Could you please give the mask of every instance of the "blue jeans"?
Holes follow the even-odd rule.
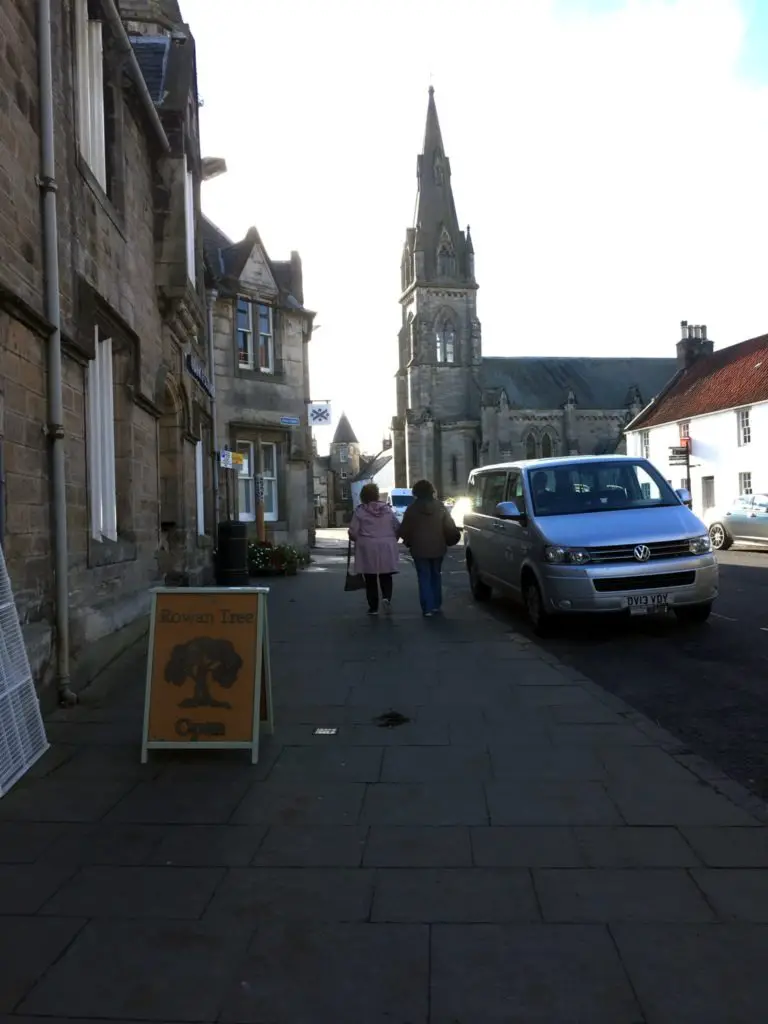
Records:
[[[443,558],[413,558],[417,575],[421,608],[423,613],[431,613],[440,609],[442,604],[442,581],[441,570]]]

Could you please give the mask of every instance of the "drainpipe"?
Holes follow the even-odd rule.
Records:
[[[47,349],[48,391],[48,422],[45,430],[51,447],[52,510],[54,549],[56,680],[60,702],[65,705],[77,703],[77,698],[70,688],[70,674],[67,518],[62,382],[61,322],[55,160],[51,16],[51,0],[39,0],[38,23],[41,151],[41,171],[38,182],[42,200],[44,289],[45,315],[52,327]]]
[[[219,473],[217,461],[219,449],[218,440],[216,403],[214,333],[213,329],[214,319],[214,306],[219,294],[216,289],[206,291],[207,344],[208,348],[209,376],[212,394],[210,399],[212,426],[212,439],[214,464],[212,476],[213,488],[214,522],[214,537],[217,537],[217,531],[219,520]]]

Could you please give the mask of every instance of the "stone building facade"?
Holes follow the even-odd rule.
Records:
[[[202,520],[201,451],[210,450],[210,397],[184,369],[187,354],[205,361],[202,247],[197,227],[200,169],[194,41],[175,0],[67,0],[52,4],[54,141],[62,350],[63,424],[49,423],[47,355],[54,328],[44,297],[43,261],[44,239],[39,190],[42,98],[39,90],[37,5],[25,0],[7,0],[0,11],[0,32],[8,59],[0,62],[0,448],[2,452],[3,546],[32,664],[41,683],[50,679],[55,645],[50,440],[62,431],[65,449],[70,642],[75,656],[86,651],[90,665],[114,653],[120,632],[148,612],[149,588],[168,579],[193,582],[204,578],[210,566],[211,536]]]
[[[308,348],[315,314],[304,307],[302,263],[298,252],[292,252],[289,261],[273,261],[268,256],[255,227],[237,244],[203,217],[206,277],[213,329],[217,435],[219,448],[228,448],[244,457],[240,468],[219,473],[219,512],[222,519],[234,518],[251,523],[256,531],[256,501],[263,494],[265,533],[270,542],[306,548],[314,544],[313,475],[313,448],[307,414],[310,391]]]
[[[392,423],[396,486],[411,486],[420,476],[432,480],[442,498],[463,494],[469,472],[473,467],[511,459],[624,450],[624,427],[664,385],[674,369],[674,360],[641,358],[483,357],[481,324],[478,315],[474,249],[469,227],[460,230],[451,185],[451,164],[445,153],[432,87],[430,88],[423,148],[417,160],[417,198],[414,224],[407,232],[401,261],[402,323],[398,339],[398,368],[396,376],[396,414]]]

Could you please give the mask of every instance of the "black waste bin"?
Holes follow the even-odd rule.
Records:
[[[216,582],[219,587],[240,587],[249,586],[247,523],[236,521],[225,521],[219,523],[217,536],[218,542],[216,562]]]

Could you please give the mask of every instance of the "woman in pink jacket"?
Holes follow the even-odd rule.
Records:
[[[380,492],[375,483],[368,483],[361,489],[360,502],[353,515],[349,530],[349,537],[355,544],[355,572],[364,576],[370,615],[378,615],[380,586],[385,615],[390,613],[393,588],[393,575],[399,571],[398,531],[399,525],[390,505],[380,501]]]

